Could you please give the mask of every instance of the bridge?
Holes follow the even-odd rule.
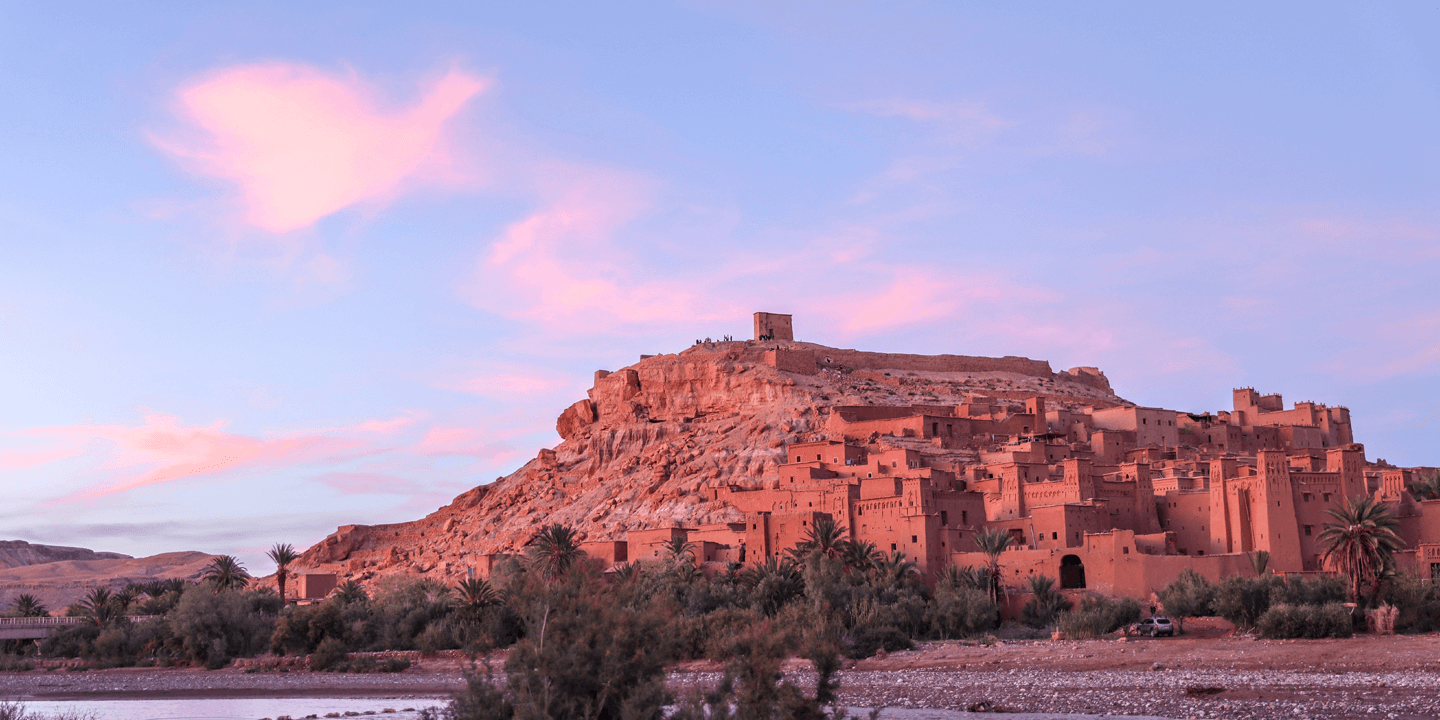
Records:
[[[0,618],[0,640],[27,639],[42,639],[63,629],[88,622],[94,622],[92,618],[82,617],[57,617],[43,616],[36,617]],[[146,621],[158,616],[126,616],[129,621]]]

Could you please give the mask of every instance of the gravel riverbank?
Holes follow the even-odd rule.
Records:
[[[1372,718],[1376,720],[1440,719],[1440,635],[1424,636],[1276,642],[1229,638],[1059,643],[1004,643],[991,647],[959,643],[926,643],[916,650],[865,660],[842,672],[841,702],[849,706],[964,711],[971,708],[1032,713],[1073,713],[1180,718]],[[464,663],[451,659],[428,659],[398,674],[352,674],[267,671],[133,668],[83,671],[57,670],[0,674],[0,698],[41,700],[84,699],[299,697],[363,697],[436,698],[463,687]],[[699,661],[677,667],[669,680],[678,693],[709,685],[720,678],[718,665]],[[787,671],[800,684],[814,683],[803,661],[791,661]]]

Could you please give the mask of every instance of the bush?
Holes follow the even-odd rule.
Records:
[[[1394,630],[1399,633],[1421,633],[1440,630],[1440,585],[1426,581],[1413,574],[1396,576],[1387,585],[1383,594],[1385,601],[1399,609],[1399,613],[1395,620]]]
[[[1055,589],[1055,584],[1053,579],[1043,575],[1035,575],[1028,578],[1029,590],[1032,595],[1022,609],[1022,621],[1029,626],[1038,628],[1051,626],[1059,614],[1070,609],[1073,604]]]
[[[93,623],[82,623],[77,625],[69,626],[50,635],[41,641],[39,648],[39,654],[45,657],[68,658],[92,658],[94,654],[93,642],[101,634],[101,628]]]
[[[1201,617],[1213,614],[1212,604],[1215,593],[1215,585],[1192,569],[1186,569],[1180,573],[1176,580],[1159,592],[1158,596],[1167,615],[1175,622],[1183,633],[1183,620],[1188,617]]]
[[[1353,635],[1353,622],[1350,610],[1337,603],[1322,605],[1276,605],[1265,612],[1255,624],[1261,637],[1269,639],[1317,638],[1347,638]]]
[[[1139,621],[1142,610],[1138,600],[1128,597],[1113,600],[1091,593],[1083,598],[1078,609],[1060,614],[1055,627],[1072,639],[1085,639],[1098,637]]]
[[[1230,576],[1223,579],[1216,589],[1213,601],[1213,608],[1215,613],[1241,628],[1251,628],[1270,609],[1272,586],[1284,583],[1275,583],[1270,578]]]
[[[1000,610],[985,591],[969,586],[951,587],[938,586],[930,612],[929,622],[933,630],[944,639],[969,637],[993,630],[1000,625]]]
[[[185,593],[168,619],[175,636],[185,656],[192,661],[204,663],[208,667],[220,663],[228,664],[232,657],[252,657],[269,646],[276,618],[263,611],[270,603],[254,597],[255,592],[231,591],[215,592],[208,586],[192,586]]]
[[[328,637],[319,643],[315,651],[310,655],[309,662],[310,669],[316,671],[323,671],[331,669],[347,659],[348,649],[343,641],[334,637]]]

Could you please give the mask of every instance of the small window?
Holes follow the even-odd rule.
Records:
[[[1052,532],[1052,540],[1058,540],[1058,532]]]
[[[892,552],[897,550],[898,549],[896,544],[892,542],[891,547]]]
[[[1313,525],[1303,525],[1304,536],[1313,536]]]
[[[1130,547],[1124,547],[1123,550],[1123,554],[1124,554],[1128,555],[1130,551]]]
[[[918,536],[914,535],[912,535],[912,544],[918,543]]]
[[[1324,493],[1323,496],[1323,502],[1329,503],[1331,500],[1331,493]]]

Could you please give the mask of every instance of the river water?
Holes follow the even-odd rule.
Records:
[[[300,720],[308,715],[322,718],[329,713],[359,712],[362,717],[384,718],[390,720],[414,720],[419,717],[419,710],[443,705],[443,700],[406,698],[247,698],[243,699],[127,700],[82,701],[24,701],[28,713],[49,716],[92,717],[96,720],[257,720],[287,715],[296,720]]]

